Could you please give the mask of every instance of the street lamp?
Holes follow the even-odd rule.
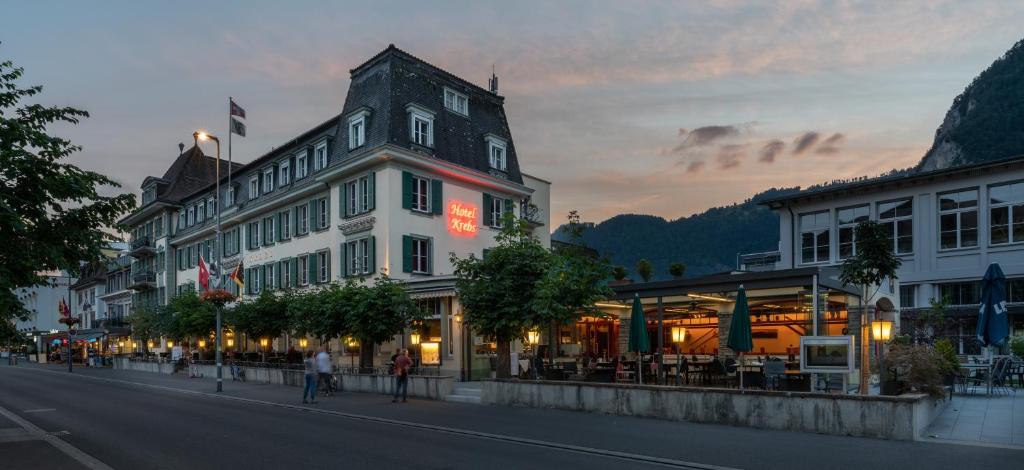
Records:
[[[414,332],[410,334],[410,343],[413,345],[419,345],[421,341],[421,336],[418,332]]]
[[[204,339],[200,339],[198,342],[198,346],[201,348],[205,348],[206,346],[206,342]]]
[[[674,326],[671,329],[671,340],[676,345],[677,353],[677,384],[679,383],[681,368],[681,361],[682,357],[681,350],[682,343],[685,341],[686,333],[686,327]]]
[[[170,340],[167,340],[166,343],[166,348],[168,349],[172,349],[174,346],[174,341]]]
[[[223,265],[223,255],[221,227],[221,219],[222,205],[220,197],[220,142],[217,137],[202,131],[197,131],[193,134],[196,148],[199,141],[213,140],[216,144],[215,185],[215,214],[216,218],[215,237],[215,248],[217,252],[217,272],[216,283],[219,288],[223,273],[221,272]],[[222,393],[222,306],[216,305],[216,326],[215,341],[216,351],[215,356],[217,385],[215,390]],[[230,178],[230,167],[229,169],[229,180]]]
[[[871,329],[872,337],[879,346],[878,353],[879,385],[880,394],[882,392],[884,385],[886,373],[884,354],[885,343],[891,340],[893,323],[891,320],[877,319],[871,322]]]
[[[529,330],[527,333],[527,342],[532,346],[536,346],[539,342],[540,332],[536,330]]]
[[[299,343],[300,347],[303,349],[307,348],[308,344],[308,339],[306,338],[300,338]]]
[[[355,348],[358,346],[358,341],[352,337],[347,337],[346,340],[346,344],[348,348],[350,355],[350,363],[352,368],[354,369]]]

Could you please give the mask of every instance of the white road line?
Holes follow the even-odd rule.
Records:
[[[54,408],[38,408],[40,409],[35,409],[23,410],[23,413],[36,413],[45,412],[56,411],[56,409]]]
[[[90,470],[115,470],[109,466],[65,441],[47,432],[30,422],[22,418],[16,414],[0,406],[0,414],[17,424],[38,439],[47,442],[66,454]]]
[[[355,420],[398,426],[415,428],[481,439],[506,442],[529,446],[600,456],[638,463],[688,469],[709,470],[739,470],[735,468],[690,462],[666,458],[575,445],[549,441],[545,441],[514,436],[489,433],[464,429],[377,417],[315,408],[306,406],[287,404],[220,394],[211,393],[116,379],[75,374],[71,375],[48,370],[23,368],[22,370],[29,370],[60,375],[66,377],[70,376],[113,383],[117,383],[219,399],[236,401],[259,405],[279,407],[340,417]]]

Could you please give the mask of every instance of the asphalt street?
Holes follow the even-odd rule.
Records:
[[[226,383],[224,394],[215,395],[212,380],[102,369],[77,369],[72,375],[54,366],[0,366],[0,469],[97,468],[134,469],[279,468],[576,468],[599,469],[646,468],[845,469],[881,468],[932,469],[967,467],[1012,468],[1024,459],[1024,451],[1011,448],[967,446],[927,442],[901,442],[774,431],[569,412],[412,400],[406,404],[394,404],[381,395],[346,393],[321,399],[319,405],[301,405],[298,388],[249,383]]]

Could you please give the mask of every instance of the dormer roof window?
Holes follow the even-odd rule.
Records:
[[[348,116],[348,148],[351,150],[359,147],[365,144],[366,130],[368,119],[370,113],[368,109],[363,108]]]
[[[491,134],[484,137],[487,143],[487,148],[490,168],[504,172],[507,171],[507,141]]]
[[[414,104],[409,104],[406,108],[409,116],[410,134],[410,140],[414,143],[426,147],[433,147],[434,142],[433,135],[433,124],[435,113],[424,107]]]
[[[456,113],[464,116],[468,116],[468,98],[467,96],[452,89],[446,87],[444,90],[444,102],[445,108]]]

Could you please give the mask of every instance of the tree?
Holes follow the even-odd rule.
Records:
[[[303,292],[286,292],[281,300],[286,306],[290,329],[296,336],[313,336],[323,341],[349,334],[348,323],[359,301],[360,290],[354,281],[350,280],[344,284],[332,284],[322,289]]]
[[[100,229],[114,225],[119,215],[134,208],[134,196],[127,194],[107,196],[100,193],[103,188],[119,188],[118,184],[106,176],[61,162],[82,149],[66,139],[50,135],[46,127],[52,124],[77,124],[79,120],[88,116],[88,112],[68,107],[48,107],[38,104],[21,104],[22,100],[35,96],[42,91],[41,85],[22,88],[17,83],[24,70],[6,61],[0,63],[0,240],[4,240],[0,247],[0,322],[8,322],[15,317],[25,319],[30,315],[15,295],[16,288],[44,285],[48,280],[41,272],[56,270],[77,270],[81,262],[101,259],[101,249],[110,238]]]
[[[866,395],[868,384],[868,321],[866,304],[870,298],[868,294],[869,286],[876,286],[876,292],[879,285],[886,279],[894,280],[901,261],[892,253],[892,244],[883,225],[873,221],[863,221],[854,228],[854,239],[856,243],[856,254],[844,261],[841,268],[840,279],[844,284],[860,286],[862,290],[861,305],[861,374],[860,393]]]
[[[180,339],[192,337],[196,338],[207,337],[216,327],[216,311],[214,305],[201,301],[198,295],[193,292],[186,292],[172,298],[167,307],[171,311],[175,318],[174,336]]]
[[[569,222],[566,230],[570,238],[569,243],[554,252],[545,274],[538,282],[534,301],[534,309],[539,313],[540,319],[549,325],[550,343],[549,353],[552,359],[556,351],[558,327],[576,321],[583,315],[596,310],[595,303],[610,297],[613,293],[608,286],[608,280],[612,271],[606,258],[596,258],[588,254],[582,242],[582,235],[585,228],[580,222],[575,210],[568,215]]]
[[[493,339],[497,345],[497,377],[506,379],[510,374],[510,341],[524,337],[530,328],[543,323],[544,317],[538,310],[534,300],[537,296],[538,283],[546,276],[550,265],[551,254],[531,232],[526,222],[509,214],[505,214],[501,231],[496,237],[496,246],[489,249],[483,258],[477,258],[472,253],[466,258],[460,258],[452,252],[450,256],[456,278],[456,284],[465,313],[465,322],[483,335]]]
[[[135,310],[129,317],[129,322],[131,326],[132,335],[139,340],[141,346],[144,352],[148,354],[148,341],[152,339],[157,339],[162,335],[161,326],[160,313],[155,309],[151,307],[142,307]]]
[[[277,337],[289,328],[289,322],[285,304],[274,292],[265,289],[254,299],[240,302],[230,311],[228,318],[237,331],[244,333],[250,338],[258,341],[265,338],[269,339]]]
[[[681,279],[684,275],[686,269],[686,265],[682,263],[677,263],[670,264],[669,272],[672,277],[677,279]]]
[[[372,286],[350,284],[339,292],[346,300],[353,299],[356,307],[349,310],[346,325],[347,331],[360,342],[360,368],[371,367],[373,346],[393,339],[395,335],[402,333],[407,326],[424,318],[425,314],[419,304],[412,300],[403,283],[383,275],[374,281]]]
[[[639,260],[636,264],[635,268],[637,273],[645,283],[649,281],[652,275],[653,271],[653,267],[650,261],[644,258]]]
[[[627,278],[628,273],[627,269],[622,266],[613,266],[612,272],[613,278],[617,281],[622,281]]]

